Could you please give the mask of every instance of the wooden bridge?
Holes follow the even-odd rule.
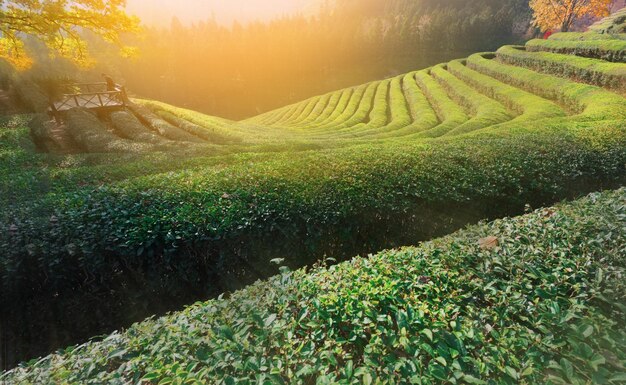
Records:
[[[73,84],[66,86],[67,93],[62,94],[61,98],[57,101],[50,103],[50,113],[58,118],[62,112],[78,107],[90,109],[116,108],[126,106],[127,96],[123,87],[116,84],[112,89],[104,82],[100,83],[87,83]]]

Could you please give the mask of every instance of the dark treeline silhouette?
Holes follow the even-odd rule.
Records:
[[[139,56],[131,61],[103,54],[107,50],[93,42],[99,64],[91,73],[96,78],[102,72],[110,73],[133,93],[141,97],[156,99],[210,114],[236,119],[240,119],[329,91],[422,68],[451,59],[464,57],[473,52],[493,50],[504,44],[521,41],[528,30],[530,15],[527,0],[342,0],[335,3],[328,2],[313,16],[289,16],[266,22],[255,22],[244,25],[236,23],[226,28],[213,19],[191,25],[184,25],[174,18],[169,28],[147,28],[141,37],[133,37],[129,43],[138,47]]]

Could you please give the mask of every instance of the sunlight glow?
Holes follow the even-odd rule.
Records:
[[[258,20],[266,20],[278,16],[299,13],[309,13],[316,10],[320,0],[127,0],[127,8],[129,12],[138,16],[148,25],[157,25],[168,26],[174,16],[184,23],[190,23],[210,19],[214,14],[217,21],[228,26],[234,21],[243,22]]]

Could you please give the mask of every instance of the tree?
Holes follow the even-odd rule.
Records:
[[[544,31],[560,28],[562,32],[567,32],[575,21],[580,18],[585,16],[598,17],[608,16],[613,0],[530,0],[530,6],[533,11],[533,24],[537,27]]]
[[[72,60],[80,66],[89,67],[93,62],[82,34],[87,31],[94,33],[109,42],[118,45],[123,56],[132,55],[133,48],[121,45],[120,34],[138,31],[139,20],[124,13],[125,0],[0,0],[0,57],[5,59],[18,68],[28,68],[33,63],[25,48],[25,42],[30,36],[44,43],[52,53]]]

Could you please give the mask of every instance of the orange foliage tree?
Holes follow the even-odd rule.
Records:
[[[562,32],[567,32],[571,27],[575,20],[585,16],[598,17],[608,16],[613,0],[530,0],[529,4],[533,12],[533,24],[544,31],[552,29],[556,29],[560,28]]]
[[[123,54],[128,54],[133,50],[129,47],[123,47],[120,43],[120,34],[127,32],[132,32],[138,29],[139,21],[134,17],[128,15],[124,12],[125,0],[0,0],[0,58],[4,58],[18,68],[28,68],[32,62],[25,49],[24,39],[30,36],[42,41],[54,54],[71,59],[79,65],[88,67],[93,63],[85,40],[82,36],[83,31],[91,31],[105,40],[119,45]]]

